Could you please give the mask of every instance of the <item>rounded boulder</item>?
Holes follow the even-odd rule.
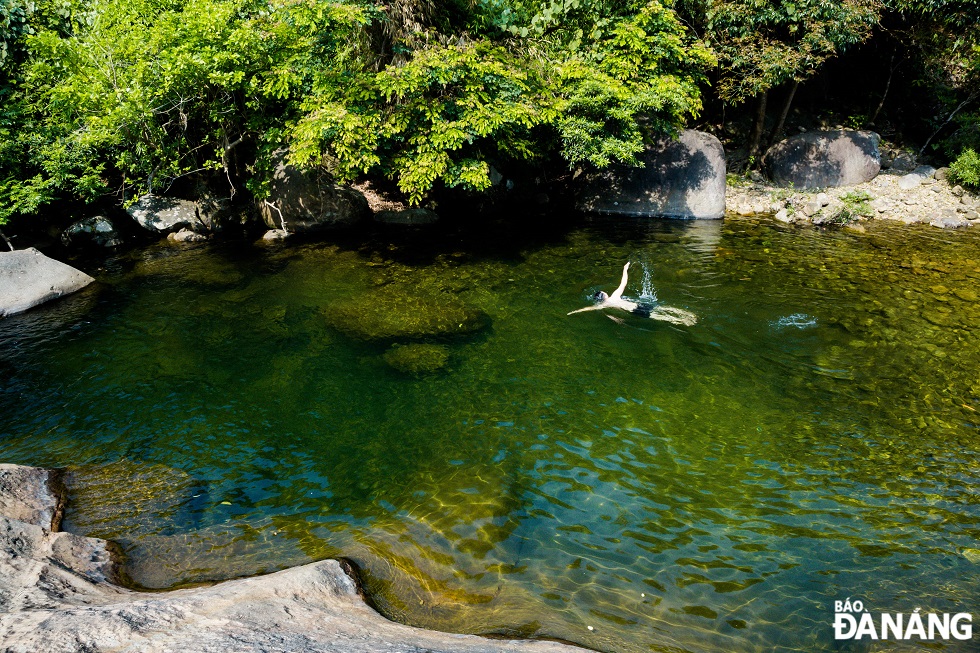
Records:
[[[881,170],[880,137],[876,133],[868,131],[832,130],[807,132],[785,139],[768,150],[763,158],[763,168],[768,178],[776,185],[804,189],[849,186],[860,184],[873,179]]]
[[[582,190],[578,196],[577,206],[581,211],[605,214],[642,217],[659,217],[681,219],[720,219],[725,213],[726,161],[723,145],[714,135],[694,130],[684,130],[676,140],[666,137],[660,139],[637,157],[643,167],[616,165],[588,174]]]

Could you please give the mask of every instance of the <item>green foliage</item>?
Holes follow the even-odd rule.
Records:
[[[530,2],[480,7],[470,20],[485,26],[487,33],[424,45],[403,63],[355,76],[349,87],[318,83],[303,103],[303,117],[292,132],[294,159],[303,165],[326,159],[339,179],[348,180],[374,169],[395,180],[413,202],[419,201],[436,183],[478,190],[489,188],[491,160],[529,160],[555,147],[570,165],[587,162],[602,167],[614,161],[633,162],[648,135],[669,131],[700,110],[699,82],[713,61],[709,52],[699,43],[690,39],[673,11],[657,2],[597,2],[593,0],[568,0],[564,2]]]
[[[920,65],[920,73],[916,83],[923,95],[931,99],[932,109],[924,118],[931,129],[944,135],[941,143],[933,143],[933,148],[945,150],[946,154],[952,156],[966,148],[980,148],[980,113],[976,110],[980,99],[980,0],[887,0],[888,8],[908,18],[908,32],[904,35]]]
[[[871,194],[865,191],[853,191],[842,194],[840,197],[843,207],[838,215],[843,217],[848,221],[856,217],[869,217],[873,215],[873,210],[869,203],[875,198]]]
[[[717,90],[722,99],[736,104],[771,88],[792,80],[801,81],[814,74],[825,61],[847,48],[867,39],[878,20],[880,9],[880,0],[851,0],[847,2],[827,2],[823,0],[796,0],[792,2],[769,0],[704,0],[703,5],[693,10],[703,16],[705,30],[719,57],[721,72]]]
[[[867,39],[883,10],[906,16],[912,41],[929,71],[922,83],[937,100],[936,127],[947,125],[946,146],[957,151],[980,142],[980,43],[976,18],[979,0],[850,0],[836,4],[817,0],[682,0],[682,13],[668,0],[390,0],[382,4],[373,0],[0,0],[0,223],[14,215],[37,213],[60,198],[93,201],[110,195],[125,203],[147,192],[165,192],[177,180],[197,173],[220,174],[238,189],[243,181],[256,197],[265,196],[275,162],[285,147],[293,164],[327,168],[340,182],[377,174],[394,180],[415,204],[439,186],[482,190],[491,186],[491,167],[518,161],[563,161],[568,166],[632,163],[652,137],[674,132],[702,110],[701,92],[719,61],[714,93],[733,104],[787,81],[807,79],[830,57]]]
[[[952,182],[976,189],[980,189],[980,157],[974,149],[966,149],[961,153],[957,159],[950,164],[949,178]]]
[[[164,192],[180,177],[204,171],[224,171],[230,179],[229,152],[244,146],[252,162],[248,187],[259,196],[265,194],[277,151],[289,146],[294,164],[326,167],[344,182],[369,172],[394,178],[414,203],[440,184],[479,190],[490,186],[490,162],[531,159],[558,153],[571,165],[633,161],[648,136],[671,131],[701,108],[699,84],[713,60],[706,48],[691,37],[670,8],[655,1],[570,0],[562,2],[431,3],[399,0],[383,6],[360,0],[77,0],[40,0],[37,10],[19,0],[0,0],[8,10],[0,34],[8,80],[0,89],[0,220],[16,213],[33,213],[61,196],[92,200],[112,192],[126,202],[148,192]]]

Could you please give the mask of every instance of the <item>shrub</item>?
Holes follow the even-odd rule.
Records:
[[[949,179],[954,183],[973,188],[980,188],[980,157],[974,149],[964,149],[955,161],[950,164]]]

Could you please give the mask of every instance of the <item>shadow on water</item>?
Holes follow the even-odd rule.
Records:
[[[366,588],[383,614],[409,624],[470,633],[557,637],[605,651],[833,651],[832,601],[860,595],[874,612],[969,611],[980,593],[980,470],[977,466],[980,354],[971,335],[980,323],[980,237],[874,224],[865,235],[795,229],[752,220],[673,223],[555,218],[559,228],[451,224],[440,237],[421,231],[263,248],[149,248],[109,268],[88,305],[67,302],[0,322],[1,444],[4,461],[70,467],[70,528],[121,542],[133,581],[156,588],[263,572],[327,557],[347,556],[362,568]],[[382,355],[397,338],[371,340],[331,326],[328,309],[365,297],[407,296],[430,312],[440,301],[477,309],[490,317],[492,329],[419,337],[444,347],[449,361],[434,374],[409,375],[389,368]],[[596,312],[566,317],[597,289],[614,289],[626,259],[650,272],[632,277],[629,293],[648,292],[699,315],[697,326],[685,328],[627,316],[618,324]],[[965,652],[970,644],[952,641],[936,647]]]

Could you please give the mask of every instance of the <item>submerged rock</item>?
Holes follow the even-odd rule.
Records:
[[[712,135],[694,130],[684,130],[676,141],[665,137],[638,156],[644,167],[611,166],[605,170],[589,174],[576,206],[582,211],[617,215],[690,219],[720,219],[725,213],[726,165],[724,149],[720,141]]]
[[[138,252],[138,258],[133,270],[134,275],[140,277],[168,277],[178,282],[211,285],[225,285],[241,282],[243,274],[235,263],[213,253],[204,248],[178,248],[163,242],[158,245]]]
[[[386,352],[383,357],[386,363],[398,371],[410,374],[419,375],[437,371],[445,367],[449,359],[449,353],[447,347],[440,345],[415,343],[404,345],[396,345]]]
[[[293,653],[363,653],[395,650],[440,653],[562,653],[583,650],[556,642],[491,640],[475,636],[441,633],[397,624],[382,617],[365,603],[353,579],[336,560],[327,560],[263,576],[234,580],[208,586],[164,592],[138,592],[119,587],[113,545],[108,541],[49,530],[50,524],[34,523],[0,514],[0,627],[5,651],[76,653],[100,651],[155,651],[159,653],[209,653],[215,651],[289,651]],[[38,497],[37,509],[59,501],[47,481],[48,471],[19,468],[12,473],[30,486],[21,488],[23,495]],[[12,504],[8,489],[0,485],[0,509]]]
[[[276,167],[273,177],[270,196],[258,204],[263,221],[270,229],[283,230],[290,233],[305,233],[354,224],[368,217],[370,210],[367,200],[363,194],[352,188],[336,184],[327,173],[319,170],[303,170],[282,161]]]
[[[763,159],[763,166],[768,177],[777,185],[804,189],[855,185],[871,180],[878,174],[881,164],[878,146],[880,139],[877,133],[866,131],[837,130],[808,132],[785,139],[768,150]]]
[[[356,296],[350,299],[338,302],[326,308],[324,314],[329,325],[350,336],[364,340],[415,339],[443,336],[459,336],[479,331],[489,326],[489,318],[485,313],[451,297],[435,299],[415,295],[403,289],[392,290],[390,286],[375,292]]]
[[[123,240],[111,220],[104,216],[93,216],[75,222],[66,229],[61,236],[62,243],[66,246],[93,246],[109,248],[123,245]]]
[[[22,312],[43,303],[77,291],[94,282],[92,277],[70,266],[52,259],[33,248],[8,252],[0,252],[0,317]]]
[[[64,516],[64,527],[71,531],[109,537],[133,539],[175,528],[182,521],[189,522],[187,513],[194,495],[204,495],[205,488],[186,473],[159,464],[139,463],[123,459],[111,463],[68,468],[63,478],[69,502],[69,507]]]

